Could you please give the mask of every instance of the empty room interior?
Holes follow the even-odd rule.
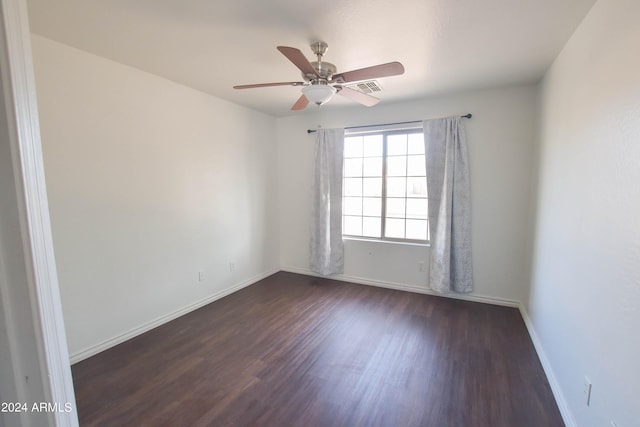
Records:
[[[112,2],[10,0],[3,3],[4,36],[3,129],[12,136],[11,93],[11,46],[22,45],[37,104],[36,159],[29,161],[11,137],[1,147],[0,291],[2,312],[0,375],[0,427],[54,425],[148,426],[521,426],[640,427],[640,367],[640,24],[638,0],[400,1],[328,0],[324,2],[272,1],[141,0]],[[41,263],[25,248],[39,237],[24,218],[30,178],[23,170],[40,161],[46,188],[44,246],[49,238],[54,272],[42,297]],[[52,402],[62,386],[46,366],[53,354],[44,342],[53,333],[63,337],[61,377],[71,395],[69,402]],[[28,19],[21,44],[7,32],[18,15]],[[40,411],[15,404],[27,401],[57,403]],[[45,297],[59,302],[51,315],[39,303]],[[41,320],[53,315],[62,326]]]

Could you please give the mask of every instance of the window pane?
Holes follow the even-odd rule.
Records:
[[[344,196],[362,196],[362,178],[344,178],[343,183],[343,192]]]
[[[343,184],[343,235],[377,238],[406,239],[423,241],[428,240],[428,207],[425,164],[424,135],[420,132],[402,133],[396,131],[373,133],[345,137]],[[384,189],[386,199],[381,198]],[[386,232],[381,236],[383,225]],[[385,217],[381,218],[384,207]]]
[[[362,234],[364,236],[381,238],[381,218],[377,217],[378,218],[364,217],[362,225],[363,225],[363,229]]]
[[[413,178],[407,178],[407,197],[427,197],[426,177],[415,177]]]
[[[405,155],[407,152],[407,134],[397,134],[395,135],[389,135],[387,139],[387,155]]]
[[[365,157],[376,156],[382,156],[383,152],[382,148],[383,146],[383,138],[381,134],[376,135],[364,136],[364,142],[363,151]]]
[[[406,176],[407,172],[407,156],[394,156],[392,157],[387,157],[387,176]]]
[[[426,174],[425,155],[412,155],[407,157],[407,176],[425,176]]]
[[[387,198],[386,209],[386,217],[405,218],[405,200],[407,199],[401,198]]]
[[[355,157],[362,157],[363,149],[363,139],[360,135],[356,137],[346,137],[344,141],[344,158]]]
[[[408,239],[423,240],[427,240],[427,220],[418,220],[406,219],[406,238]]]
[[[352,216],[344,216],[343,234],[358,236],[362,236],[362,217]]]
[[[362,176],[362,170],[363,164],[361,158],[355,158],[351,159],[344,159],[344,177]]]
[[[381,207],[382,199],[378,197],[376,198],[366,198],[362,199],[362,214],[368,216],[381,216]]]
[[[378,177],[382,176],[382,157],[374,157],[370,158],[365,158],[363,161],[363,176],[371,176]]]
[[[406,183],[407,179],[403,177],[392,177],[387,179],[387,197],[405,197],[405,193]]]
[[[362,198],[358,197],[345,197],[343,200],[343,215],[362,215]]]
[[[382,178],[363,178],[363,196],[374,196],[381,197],[382,193]]]
[[[407,205],[406,214],[407,218],[422,219],[426,220],[428,213],[427,209],[428,209],[427,199],[421,198],[423,199],[407,199]]]
[[[408,134],[408,154],[424,154],[424,140],[423,133]]]
[[[387,218],[386,221],[385,233],[385,237],[394,238],[404,238],[404,230],[405,220],[401,219]]]

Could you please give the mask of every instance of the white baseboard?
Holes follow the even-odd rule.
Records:
[[[415,286],[397,283],[367,279],[363,278],[345,275],[333,275],[329,277],[331,279],[359,284],[399,290],[411,292],[457,299],[503,306],[518,308],[521,304],[517,301],[498,298],[479,295],[459,294],[441,294],[427,288],[423,288]],[[282,271],[318,277],[325,277],[312,272],[309,270],[291,267],[281,267]]]
[[[535,348],[537,354],[545,372],[557,404],[564,422],[567,427],[576,427],[577,425],[570,410],[559,383],[544,350],[541,342],[534,328],[525,306],[521,303],[519,307],[520,312]]]
[[[250,278],[246,280],[186,306],[173,312],[166,314],[112,338],[91,346],[85,349],[70,355],[70,360],[71,364],[79,362],[128,340],[197,309],[257,282],[281,270],[276,268]]]

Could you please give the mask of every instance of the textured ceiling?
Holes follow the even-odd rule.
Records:
[[[405,75],[379,79],[383,91],[376,95],[385,103],[458,91],[538,81],[596,0],[328,0],[322,1],[294,0],[27,0],[32,32],[91,53],[155,74],[230,101],[277,116],[305,113],[289,111],[291,106],[300,94],[300,88],[288,86],[234,91],[233,85],[242,84],[300,80],[300,72],[275,49],[279,45],[297,47],[312,61],[311,42],[321,40],[330,44],[325,60],[335,64],[340,72],[391,61],[402,61],[406,70]],[[335,108],[352,102],[336,97],[322,108]]]

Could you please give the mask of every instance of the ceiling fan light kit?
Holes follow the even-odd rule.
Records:
[[[311,85],[303,87],[302,91],[304,96],[311,102],[319,106],[329,101],[333,96],[337,92],[335,88],[326,84],[319,84],[315,85]]]
[[[289,82],[267,83],[233,86],[237,89],[243,89],[276,86],[303,86],[301,96],[296,102],[291,109],[296,110],[304,109],[310,101],[319,106],[329,101],[335,93],[367,106],[372,106],[378,103],[380,99],[359,91],[342,85],[343,84],[404,74],[404,68],[400,62],[392,62],[341,73],[336,73],[337,69],[335,65],[321,61],[329,46],[322,41],[311,44],[311,49],[317,57],[317,61],[309,62],[299,49],[279,45],[277,49],[302,72],[303,82]]]

